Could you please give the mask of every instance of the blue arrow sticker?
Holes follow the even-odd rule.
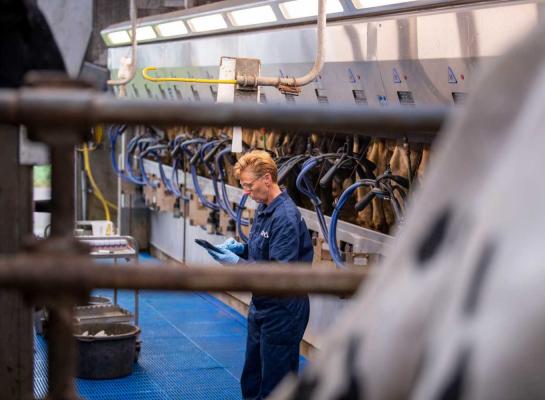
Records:
[[[400,83],[402,82],[397,70],[395,69],[397,68],[393,68],[393,82],[396,83]]]
[[[352,83],[356,83],[356,78],[351,68],[348,69],[349,77],[349,81]]]
[[[454,73],[453,69],[449,66],[448,67],[448,83],[454,84],[458,83],[458,81]]]
[[[383,95],[378,95],[377,98],[381,106],[387,106],[388,104],[387,97]]]

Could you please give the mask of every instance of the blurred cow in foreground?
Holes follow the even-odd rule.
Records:
[[[545,45],[543,28],[499,60],[474,89],[465,109],[454,113],[435,148],[432,167],[427,172],[425,184],[409,207],[406,224],[396,239],[396,244],[371,281],[367,283],[336,323],[317,359],[307,367],[298,381],[285,382],[273,398],[306,400],[339,399],[545,399],[545,299],[543,292],[545,281],[545,261],[543,255],[545,231],[545,185],[542,181],[545,143]]]

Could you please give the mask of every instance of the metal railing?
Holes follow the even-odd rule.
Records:
[[[229,126],[266,127],[297,130],[315,129],[325,132],[346,132],[370,136],[419,138],[432,139],[446,117],[447,109],[365,109],[353,107],[328,107],[255,106],[244,104],[199,104],[122,100],[84,90],[48,87],[44,88],[13,90],[0,90],[0,123],[28,125],[31,138],[50,145],[52,170],[52,220],[51,238],[39,243],[27,253],[0,258],[0,288],[20,290],[32,304],[44,304],[50,309],[48,370],[49,376],[49,400],[77,399],[74,383],[76,351],[72,335],[72,306],[95,288],[121,288],[198,291],[244,291],[274,295],[290,295],[308,293],[352,295],[369,273],[362,270],[339,270],[265,265],[245,268],[197,268],[166,265],[121,267],[96,265],[87,254],[87,250],[72,237],[74,211],[74,202],[71,196],[74,192],[73,147],[83,141],[84,128],[96,123],[175,124],[198,126]]]
[[[309,293],[345,296],[354,294],[363,279],[368,276],[368,271],[355,269],[339,272],[332,268],[319,268],[302,265],[279,266],[275,264],[262,264],[240,268],[209,266],[205,268],[163,264],[144,267],[135,263],[124,263],[122,268],[109,265],[96,264],[90,257],[71,255],[60,258],[56,253],[40,252],[39,254],[0,258],[0,287],[20,290],[29,294],[46,292],[75,294],[86,293],[96,288],[111,288],[126,289],[141,288],[153,290],[214,291],[251,292],[276,296],[297,295]]]
[[[266,127],[296,131],[314,131],[324,133],[346,133],[387,138],[407,138],[420,141],[432,141],[448,114],[448,107],[398,107],[370,108],[353,105],[331,105],[327,107],[316,105],[286,105],[235,103],[236,104],[192,103],[153,100],[117,99],[111,96],[84,90],[58,89],[22,89],[20,90],[0,90],[0,122],[39,127],[87,127],[99,123],[118,123],[155,125],[166,124],[194,126],[241,126],[249,128],[259,128]]]

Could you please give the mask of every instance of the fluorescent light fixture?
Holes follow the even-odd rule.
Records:
[[[233,11],[229,13],[229,16],[233,25],[238,26],[243,26],[259,24],[264,23],[275,22],[277,19],[270,5],[262,6]]]
[[[371,8],[376,7],[388,5],[403,3],[414,1],[415,0],[352,0],[354,5],[357,9]]]
[[[292,19],[316,16],[318,13],[318,0],[293,0],[295,1],[290,1],[279,4],[282,13],[286,19]],[[327,0],[326,11],[327,14],[343,12],[344,10],[339,0]]]
[[[123,31],[112,32],[107,34],[108,39],[111,44],[118,45],[116,44],[121,44],[130,43],[131,40],[129,35],[127,31],[123,30]]]
[[[175,21],[171,22],[163,23],[155,25],[155,27],[161,37],[169,37],[183,35],[188,33],[187,29],[185,25],[182,21]]]
[[[157,36],[155,32],[152,27],[153,26],[145,26],[136,29],[136,37],[137,41],[155,39]]]
[[[220,14],[213,14],[200,17],[196,17],[188,20],[188,23],[192,31],[197,32],[203,32],[215,30],[223,29],[227,28],[227,24],[222,15]]]

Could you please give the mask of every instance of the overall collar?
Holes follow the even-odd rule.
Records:
[[[259,205],[257,210],[259,214],[268,215],[272,214],[277,207],[284,202],[288,195],[286,190],[282,190],[281,194],[280,194],[275,198],[273,200],[268,206],[261,204]]]

